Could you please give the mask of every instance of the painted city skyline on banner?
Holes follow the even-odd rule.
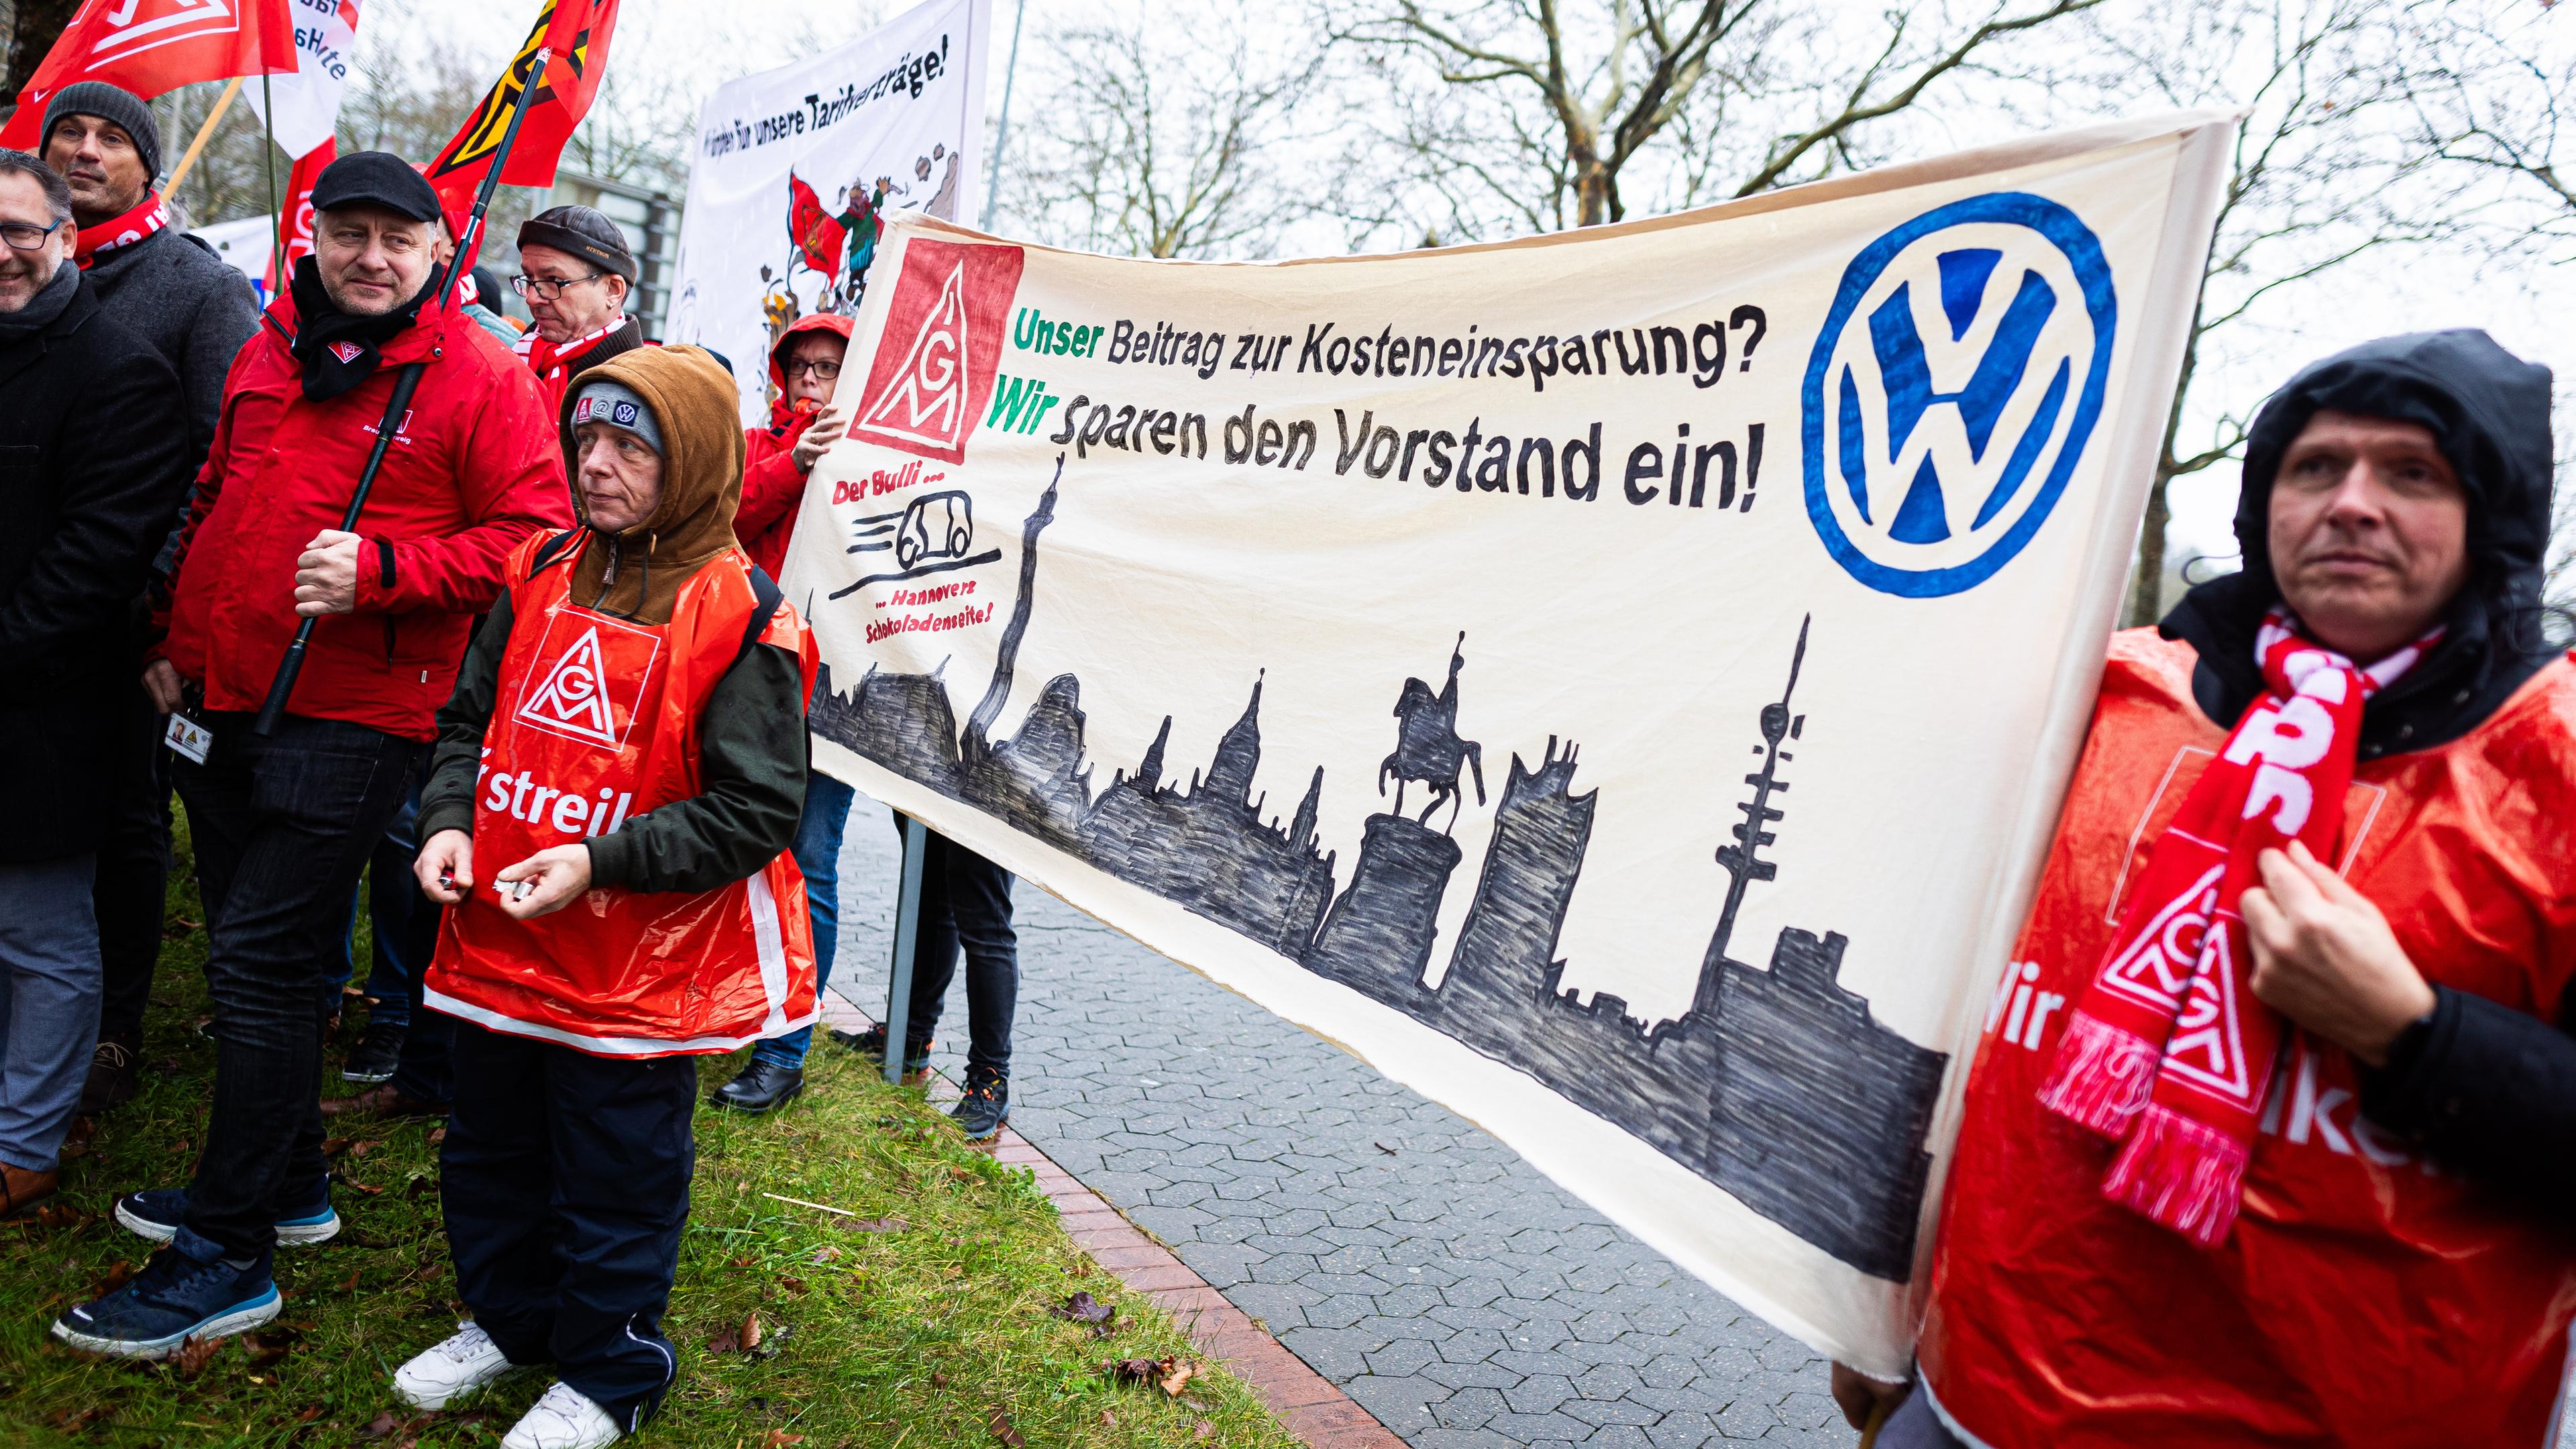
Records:
[[[1777,698],[1758,711],[1758,766],[1714,864],[1727,882],[1687,1009],[1674,1019],[1638,1020],[1620,995],[1562,988],[1568,963],[1554,953],[1584,865],[1598,791],[1575,793],[1578,745],[1550,735],[1535,768],[1512,750],[1467,912],[1439,986],[1424,981],[1462,854],[1452,836],[1470,778],[1481,811],[1485,797],[1480,745],[1454,733],[1464,635],[1453,650],[1443,690],[1411,677],[1398,694],[1399,739],[1376,784],[1395,786],[1393,807],[1370,814],[1346,878],[1319,839],[1327,772],[1318,765],[1285,826],[1255,793],[1264,673],[1208,764],[1182,785],[1166,781],[1170,715],[1140,761],[1095,790],[1076,675],[1048,678],[1012,736],[991,734],[1015,690],[1019,651],[1035,605],[1041,534],[1056,519],[1062,464],[1023,528],[1016,596],[987,687],[961,727],[943,675],[870,670],[845,691],[824,665],[808,721],[816,734],[1209,920],[1522,1072],[1727,1191],[1753,1210],[1863,1273],[1900,1283],[1909,1276],[1932,1159],[1925,1146],[1948,1058],[1873,1020],[1867,1000],[1838,983],[1845,936],[1784,926],[1764,967],[1734,959],[1732,938],[1748,886],[1775,879],[1782,773],[1806,720],[1791,707],[1813,620],[1801,623]],[[1403,814],[1404,791],[1424,786],[1419,816]],[[1448,828],[1428,823],[1447,805]]]

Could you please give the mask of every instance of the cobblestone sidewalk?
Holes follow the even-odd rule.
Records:
[[[1541,1176],[1476,1126],[1379,1076],[1361,1062],[1025,884],[1016,892],[1023,967],[1013,1078],[1013,1127],[1173,1250],[1227,1298],[1418,1449],[1581,1444],[1659,1449],[1751,1441],[1847,1447],[1857,1440],[1829,1401],[1826,1362],[1680,1271]],[[842,865],[843,931],[835,986],[872,1012],[883,1011],[897,845],[883,809],[862,798],[853,812]],[[961,1075],[965,995],[952,989],[936,1065]]]

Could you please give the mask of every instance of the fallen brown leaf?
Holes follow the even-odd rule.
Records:
[[[1171,1359],[1129,1358],[1102,1362],[1101,1371],[1116,1382],[1136,1384],[1154,1383],[1177,1362]]]
[[[363,1158],[384,1144],[382,1139],[370,1139],[356,1142],[349,1149],[350,1157]]]
[[[331,1178],[340,1185],[371,1197],[381,1195],[385,1190],[383,1186],[370,1185],[356,1180],[342,1173],[334,1172]]]
[[[934,1371],[929,1378],[929,1382],[934,1389],[944,1389],[950,1382],[949,1377],[944,1373]]]
[[[709,1334],[706,1340],[706,1346],[709,1352],[715,1354],[731,1354],[741,1351],[740,1333],[738,1328],[725,1328]]]
[[[1025,1449],[1025,1441],[1013,1425],[1007,1413],[996,1408],[989,1417],[987,1426],[993,1437],[1011,1449]]]
[[[191,1151],[193,1145],[190,1139],[180,1138],[165,1150],[172,1155],[184,1155]]]
[[[57,1202],[41,1206],[27,1221],[35,1226],[50,1229],[73,1228],[84,1225],[92,1219],[67,1203]]]
[[[429,1130],[426,1140],[431,1145],[443,1144],[447,1136],[447,1128],[442,1125]]]
[[[1201,1418],[1196,1424],[1193,1431],[1193,1438],[1203,1440],[1210,1438],[1215,1430],[1211,1421]]]
[[[381,1439],[389,1437],[404,1426],[405,1421],[389,1409],[381,1412],[358,1432],[362,1439]]]
[[[801,1296],[809,1291],[806,1283],[796,1277],[783,1275],[778,1280],[781,1287],[792,1294]]]
[[[762,1341],[763,1327],[759,1313],[755,1310],[747,1315],[741,1326],[739,1334],[740,1345],[745,1352],[757,1349]]]
[[[973,1171],[962,1166],[952,1164],[949,1169],[950,1174],[954,1179],[964,1181],[973,1179],[976,1175]]]
[[[321,1145],[321,1151],[326,1158],[336,1157],[347,1151],[354,1140],[348,1137],[330,1137],[325,1139]]]
[[[136,1270],[136,1265],[129,1260],[119,1260],[108,1269],[105,1275],[92,1285],[88,1291],[89,1298],[93,1300],[104,1297],[122,1287],[129,1281]]]
[[[836,1246],[826,1245],[818,1249],[808,1260],[817,1265],[826,1265],[838,1259],[843,1254]]]
[[[1193,1361],[1180,1361],[1175,1364],[1173,1360],[1165,1359],[1164,1363],[1172,1365],[1160,1381],[1160,1386],[1167,1396],[1178,1397],[1182,1388],[1199,1370]]]
[[[194,1379],[221,1348],[223,1340],[187,1338],[168,1357],[177,1377],[184,1381]]]
[[[283,1358],[297,1346],[303,1335],[292,1327],[276,1326],[265,1332],[251,1333],[242,1336],[240,1342],[251,1365],[255,1367],[267,1365]]]
[[[434,1177],[416,1175],[409,1180],[405,1187],[403,1196],[407,1199],[414,1200],[438,1191],[439,1181]]]
[[[295,1416],[296,1423],[309,1423],[319,1419],[326,1412],[325,1405],[316,1402],[299,1411]]]
[[[1100,1420],[1103,1426],[1113,1428],[1117,1427],[1119,1422],[1114,1413],[1105,1409],[1100,1412]]]
[[[65,1408],[50,1416],[49,1421],[57,1428],[68,1433],[80,1431],[92,1423],[106,1418],[114,1411],[106,1405],[91,1405],[77,1409]]]
[[[759,1442],[761,1449],[782,1449],[805,1442],[805,1436],[794,1434],[779,1428],[771,1428]]]
[[[349,1276],[340,1286],[340,1292],[345,1293],[353,1293],[359,1284],[360,1270],[353,1268]]]
[[[1051,1315],[1064,1319],[1088,1323],[1098,1323],[1107,1320],[1115,1311],[1112,1306],[1099,1303],[1089,1291],[1078,1291],[1048,1310]]]
[[[867,1219],[846,1218],[838,1220],[836,1225],[843,1231],[857,1233],[899,1233],[908,1229],[909,1223],[899,1216]]]

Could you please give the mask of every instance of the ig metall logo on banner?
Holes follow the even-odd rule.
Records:
[[[1808,515],[1828,551],[1854,578],[1882,592],[1920,599],[1960,593],[1989,579],[2029,543],[2063,494],[2100,415],[2115,334],[2116,302],[2110,272],[2095,235],[2067,207],[2035,195],[2004,191],[1955,201],[1896,226],[1859,253],[1847,268],[1810,360],[1802,391],[1804,486]]]

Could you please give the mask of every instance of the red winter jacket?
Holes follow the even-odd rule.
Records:
[[[802,332],[829,331],[847,340],[853,331],[850,317],[820,312],[791,323],[772,350],[768,367],[776,397],[769,426],[747,429],[744,484],[735,522],[735,534],[754,562],[774,580],[782,571],[807,476],[796,466],[793,451],[815,414],[790,410],[785,402],[786,379],[781,359],[790,343]]]
[[[380,366],[360,387],[322,403],[303,396],[301,366],[288,348],[297,323],[291,297],[280,297],[232,364],[212,447],[182,527],[167,638],[157,652],[203,688],[210,711],[256,711],[297,626],[292,597],[297,559],[317,532],[338,527],[402,364],[428,363],[355,530],[363,537],[353,613],[321,617],[288,709],[296,715],[341,720],[417,740],[433,738],[432,713],[450,692],[474,616],[488,609],[503,586],[503,563],[516,543],[538,530],[568,528],[574,520],[555,429],[528,369],[472,321],[434,310],[384,346]]]

